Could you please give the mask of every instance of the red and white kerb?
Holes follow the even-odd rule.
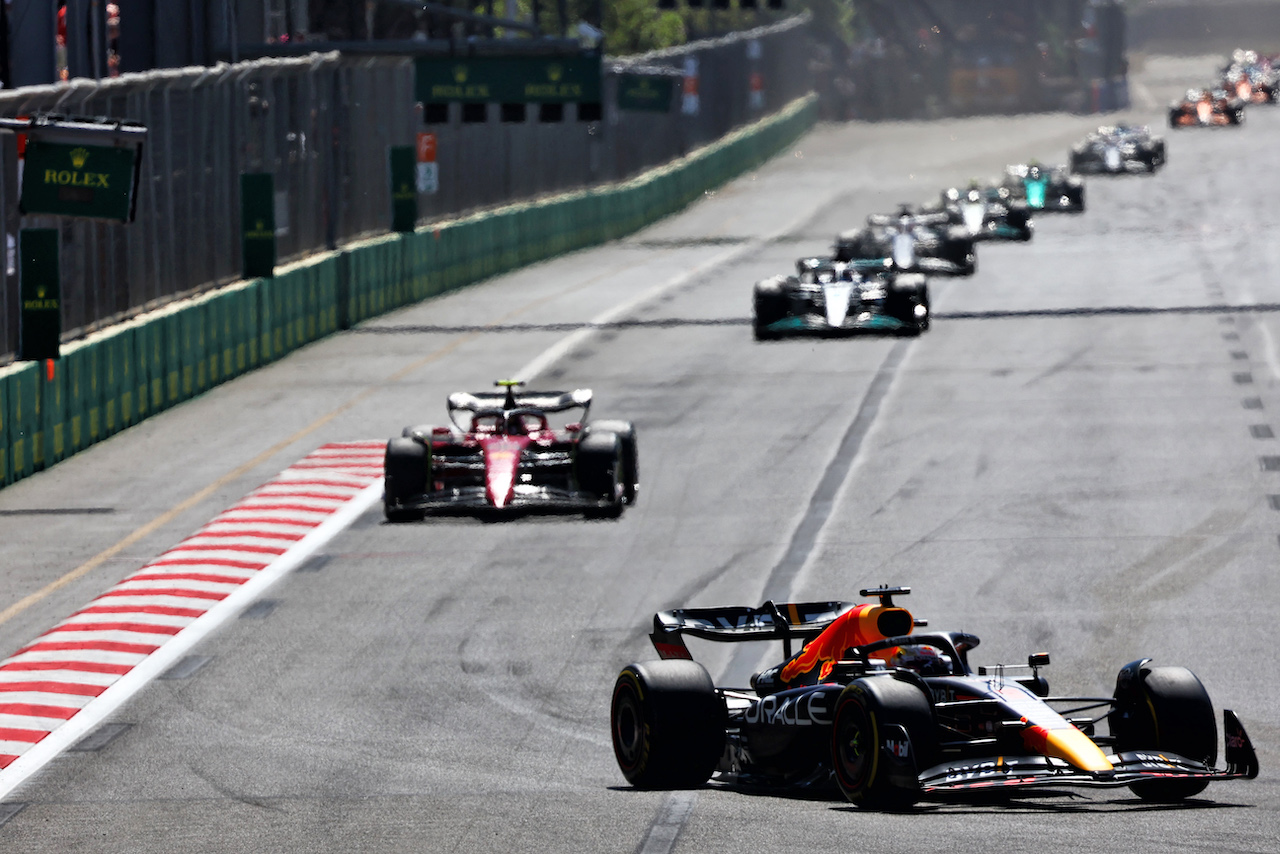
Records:
[[[252,579],[288,555],[311,533],[382,477],[386,442],[363,441],[325,445],[242,499],[191,536],[90,602],[87,606],[0,663],[0,770],[9,766],[23,754],[78,715],[108,689]]]

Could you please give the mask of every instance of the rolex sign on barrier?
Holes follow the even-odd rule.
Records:
[[[67,142],[52,142],[33,137],[26,144],[20,208],[23,213],[95,218],[131,222],[134,216],[140,146],[117,147]]]
[[[600,102],[601,98],[601,58],[599,52],[559,56],[418,57],[415,61],[415,99],[423,103],[464,102],[536,103]]]
[[[275,214],[273,182],[273,175],[269,173],[242,173],[241,178],[241,217],[243,278],[273,277],[277,253],[275,229]]]
[[[18,360],[26,361],[56,359],[60,356],[61,316],[59,261],[59,234],[58,229],[22,229],[19,235],[20,275],[20,315]]]

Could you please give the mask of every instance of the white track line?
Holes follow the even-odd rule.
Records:
[[[361,443],[368,447],[363,461],[328,455],[331,466],[364,469],[363,475],[349,476],[348,499],[278,557],[251,552],[266,564],[243,580],[228,576],[227,596],[218,600],[190,599],[163,594],[134,597],[99,596],[90,607],[120,603],[132,606],[120,613],[78,613],[35,640],[32,645],[92,637],[105,643],[150,643],[159,647],[122,675],[77,670],[113,661],[131,664],[140,658],[135,654],[89,649],[20,652],[0,662],[0,674],[0,712],[6,708],[19,710],[0,715],[0,748],[21,752],[0,773],[0,800],[109,717],[153,679],[167,670],[202,640],[230,620],[378,502],[382,493],[381,464],[375,476],[369,461],[379,443]],[[78,623],[93,622],[129,625],[134,628],[173,626],[173,621],[131,612],[149,605],[166,609],[185,607],[204,613],[191,619],[175,634],[148,634],[116,628],[77,632]],[[167,555],[189,551],[180,544],[135,575],[155,575],[157,562],[167,573],[179,568],[163,565]],[[148,582],[168,590],[220,587],[225,585],[194,582]],[[65,720],[40,714],[41,710],[79,708]],[[47,661],[68,663],[69,670],[26,669]],[[106,689],[93,698],[70,692],[102,689]],[[242,502],[226,512],[243,515],[246,504]],[[112,590],[132,588],[131,575]],[[24,739],[52,729],[33,744]],[[192,566],[192,573],[209,574],[203,567]],[[286,484],[292,469],[281,474]]]

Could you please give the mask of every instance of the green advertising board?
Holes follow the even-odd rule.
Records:
[[[19,233],[20,283],[20,315],[18,361],[57,359],[60,355],[61,318],[59,255],[59,233],[57,229],[22,229]]]
[[[243,278],[273,277],[277,254],[275,228],[275,217],[273,175],[269,173],[243,173],[241,177],[241,214]]]
[[[19,208],[23,214],[44,214],[105,219],[130,222],[134,217],[140,145],[106,146],[66,142],[53,142],[34,137],[27,142]]]
[[[620,110],[669,112],[674,96],[676,77],[664,75],[622,74],[618,77],[617,103]]]
[[[538,103],[601,102],[601,58],[597,52],[570,56],[440,57],[420,57],[415,60],[415,100],[425,103],[455,102]]]
[[[418,212],[416,178],[416,146],[408,146],[391,146],[389,150],[389,170],[392,222],[392,232],[413,232],[416,226]]]

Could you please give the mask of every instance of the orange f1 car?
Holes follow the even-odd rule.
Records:
[[[1054,789],[1127,787],[1142,800],[1171,803],[1197,794],[1213,781],[1256,777],[1259,763],[1247,733],[1233,711],[1223,710],[1226,768],[1216,768],[1218,733],[1212,704],[1200,681],[1184,667],[1154,666],[1145,658],[1121,667],[1111,697],[1054,696],[1040,671],[1050,662],[1047,652],[1029,656],[1027,664],[972,668],[968,657],[980,640],[964,631],[914,633],[924,623],[892,601],[909,588],[889,587],[860,591],[874,603],[819,602],[673,610],[656,613],[651,639],[662,660],[625,666],[614,685],[611,713],[612,744],[623,775],[636,787],[656,789],[698,787],[715,774],[727,785],[794,791],[830,788],[863,808],[900,810],[921,801],[974,797],[1009,799]],[[782,641],[784,661],[752,676],[750,688],[716,688],[706,670],[692,659],[685,637],[723,642]]]
[[[1239,126],[1244,120],[1244,101],[1232,97],[1224,90],[1191,89],[1187,92],[1185,98],[1170,107],[1169,120],[1171,128]]]

